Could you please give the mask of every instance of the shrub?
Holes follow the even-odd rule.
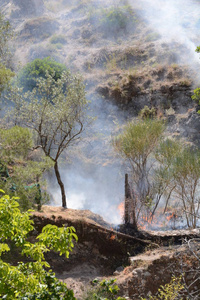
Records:
[[[62,44],[66,44],[67,42],[67,40],[65,36],[63,35],[53,35],[51,39],[50,40],[51,43],[54,44],[59,44],[57,43]]]
[[[184,287],[181,282],[181,279],[183,278],[179,277],[177,278],[173,276],[170,282],[170,283],[163,285],[165,286],[160,286],[160,288],[158,290],[157,296],[151,296],[147,299],[152,300],[171,300],[182,299],[184,298],[180,297],[180,293],[183,289]],[[147,300],[146,298],[142,298],[142,300]]]
[[[133,25],[137,20],[135,14],[132,9],[131,5],[125,4],[127,5],[115,5],[107,8],[101,9],[95,9],[90,12],[90,20],[97,24],[98,27],[99,25],[99,29],[108,35],[119,34],[119,32],[125,32],[131,24],[132,26],[132,30],[134,29]]]
[[[73,227],[65,227],[59,228],[54,225],[46,225],[43,229],[41,234],[37,236],[37,240],[34,244],[27,240],[29,233],[34,229],[32,220],[30,220],[30,212],[21,213],[18,207],[19,205],[16,200],[17,198],[11,198],[7,195],[3,195],[0,199],[0,241],[0,276],[1,280],[0,289],[0,295],[1,299],[22,299],[20,300],[35,299],[45,300],[49,299],[76,300],[73,294],[73,291],[69,290],[64,283],[59,281],[51,270],[47,271],[50,266],[45,259],[44,255],[47,251],[52,250],[60,252],[61,255],[65,254],[67,258],[74,245],[74,240],[78,240]],[[4,260],[2,254],[11,251],[7,241],[12,241],[14,247],[19,251],[21,255],[29,258],[27,262],[18,262],[17,265],[12,265]],[[0,192],[3,193],[2,189]]]
[[[139,114],[142,119],[150,119],[155,118],[156,114],[156,109],[155,107],[149,108],[149,107],[145,105],[144,107],[140,112],[140,114]]]
[[[87,293],[85,297],[84,296],[84,300],[107,300],[105,299],[114,300],[125,300],[125,298],[119,297],[117,297],[119,290],[118,286],[115,283],[116,279],[104,280],[100,282],[96,279],[93,282],[94,286],[93,289],[87,291]]]
[[[54,76],[53,77],[57,82],[57,79],[61,78],[61,74],[65,71],[67,70],[66,66],[62,64],[57,62],[49,57],[47,57],[43,59],[36,59],[29,63],[20,71],[18,76],[18,80],[17,80],[19,85],[25,89],[23,90],[28,90],[32,91],[32,89],[36,87],[36,83],[38,78],[40,77],[45,78],[46,74],[47,70],[49,74]]]

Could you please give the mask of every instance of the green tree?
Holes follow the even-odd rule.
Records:
[[[1,299],[24,299],[45,299],[76,300],[72,291],[67,288],[65,284],[57,280],[51,270],[46,271],[51,267],[45,259],[44,254],[50,250],[57,251],[62,255],[63,253],[67,258],[74,245],[74,240],[78,240],[73,227],[63,227],[59,228],[54,225],[47,225],[43,228],[42,233],[37,236],[37,242],[31,243],[27,238],[29,233],[34,229],[32,220],[30,220],[30,212],[21,213],[18,207],[19,205],[15,197],[11,198],[7,195],[3,195],[0,199],[0,268],[0,293]],[[6,262],[3,254],[10,251],[9,240],[24,257],[29,257],[28,262],[18,262],[16,266]]]
[[[160,167],[157,172],[158,180],[166,185],[166,203],[165,208],[167,208],[168,202],[172,199],[175,206],[182,209],[182,213],[185,217],[187,222],[188,227],[196,228],[197,222],[200,206],[199,194],[200,182],[200,151],[184,145],[178,141],[168,140],[168,139],[162,143],[156,153],[156,157],[160,164]]]
[[[37,79],[41,77],[45,79],[47,70],[49,74],[52,75],[55,80],[56,81],[61,78],[61,74],[65,71],[67,71],[67,70],[66,66],[62,64],[57,62],[49,57],[47,57],[43,59],[36,59],[26,65],[18,74],[17,82],[19,86],[23,87],[25,91],[29,91],[28,90],[32,91],[37,85]]]
[[[9,49],[9,42],[11,39],[13,34],[11,26],[9,22],[5,20],[4,16],[0,13],[0,95],[3,90],[9,81],[14,75],[14,73],[10,70],[12,63],[12,61]]]
[[[0,147],[1,177],[1,187],[8,193],[12,193],[20,196],[19,201],[21,209],[26,209],[34,207],[37,203],[39,210],[43,202],[44,203],[49,199],[47,194],[43,188],[41,192],[41,187],[45,187],[45,183],[42,179],[43,173],[52,166],[51,161],[39,150],[32,151],[33,145],[33,136],[31,132],[28,128],[24,128],[16,126],[6,129],[0,129],[0,134],[1,140]]]
[[[154,182],[152,178],[153,169],[155,160],[152,160],[152,155],[159,144],[165,127],[162,121],[154,119],[146,119],[136,122],[132,121],[128,122],[125,126],[122,133],[117,136],[113,141],[114,148],[127,163],[130,168],[132,179],[132,185],[134,206],[134,210],[137,210],[137,215],[135,219],[138,219],[140,213],[143,207],[149,208],[151,201],[154,197],[157,192],[154,188]]]
[[[54,167],[56,177],[61,190],[62,198],[62,206],[67,208],[65,189],[60,174],[58,166],[58,161],[62,153],[69,147],[73,145],[76,141],[80,139],[81,134],[85,128],[89,121],[86,111],[88,102],[85,96],[85,87],[80,76],[71,74],[69,70],[66,72],[62,73],[61,78],[56,80],[53,74],[46,73],[46,78],[42,78],[38,79],[37,88],[33,89],[33,91],[22,94],[19,89],[15,88],[13,92],[11,93],[10,98],[14,105],[14,109],[11,109],[12,120],[29,128],[37,134],[37,145],[43,150],[44,154],[52,160]]]

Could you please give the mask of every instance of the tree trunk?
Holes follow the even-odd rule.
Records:
[[[62,200],[62,206],[63,208],[67,208],[66,199],[65,190],[63,182],[62,182],[58,168],[58,164],[56,160],[54,167],[55,172],[58,184],[59,184],[61,190]]]
[[[124,218],[125,225],[131,224],[134,228],[136,230],[137,230],[137,226],[136,211],[135,194],[134,196],[133,191],[131,194],[131,189],[128,180],[128,174],[125,174],[125,193]]]

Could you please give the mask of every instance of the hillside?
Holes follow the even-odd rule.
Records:
[[[63,168],[62,172],[68,187],[68,199],[69,207],[89,209],[104,216],[109,222],[120,223],[120,216],[117,212],[117,207],[123,198],[123,167],[115,157],[110,142],[110,136],[114,135],[119,127],[127,120],[137,116],[139,111],[146,105],[150,107],[155,107],[159,117],[167,120],[167,129],[166,136],[179,137],[199,146],[199,132],[200,120],[196,110],[196,105],[191,99],[192,92],[199,80],[198,69],[199,59],[194,49],[197,45],[198,25],[198,15],[194,14],[193,18],[188,19],[194,8],[198,12],[198,1],[193,1],[190,7],[184,0],[185,13],[181,15],[178,5],[172,6],[173,10],[163,19],[164,11],[172,4],[164,2],[160,8],[160,16],[153,2],[151,7],[146,1],[136,1],[124,2],[113,6],[112,2],[94,1],[62,1],[23,1],[18,0],[10,1],[4,0],[0,5],[2,12],[8,17],[16,32],[15,43],[15,68],[17,69],[36,58],[43,58],[49,56],[67,65],[70,69],[83,75],[87,90],[87,97],[91,102],[90,113],[97,118],[92,127],[81,152],[77,149],[74,160],[74,152],[65,156],[73,162],[66,166],[68,172]],[[53,177],[49,177],[49,192],[54,199],[54,203],[60,204],[58,189]],[[116,212],[114,217],[108,203],[112,203],[112,207]],[[95,192],[96,198],[95,204],[92,197]],[[105,7],[102,11],[102,2]],[[168,25],[170,29],[166,31]]]
[[[55,175],[51,171],[45,173],[50,201],[47,206],[43,206],[41,212],[33,212],[35,229],[30,238],[33,242],[45,224],[75,226],[79,240],[69,259],[52,252],[47,253],[47,259],[58,277],[74,290],[77,299],[82,300],[84,295],[94,277],[105,278],[116,278],[121,291],[120,295],[130,300],[134,300],[155,294],[160,286],[170,282],[173,275],[178,278],[184,274],[185,283],[196,293],[192,300],[200,299],[197,293],[200,289],[199,280],[199,229],[185,230],[186,226],[183,220],[183,211],[176,217],[171,206],[166,210],[164,200],[153,220],[140,220],[139,231],[128,224],[121,224],[124,220],[123,202],[124,198],[124,175],[127,171],[126,165],[115,153],[111,142],[116,134],[120,132],[127,121],[138,118],[141,110],[147,107],[154,110],[158,120],[163,120],[166,125],[164,136],[176,139],[199,149],[200,116],[197,112],[200,108],[191,98],[195,88],[199,86],[199,55],[194,51],[199,44],[200,10],[200,2],[196,0],[159,1],[137,0],[114,1],[110,0],[1,0],[0,9],[14,28],[14,38],[10,46],[13,53],[13,68],[16,73],[24,66],[35,59],[49,57],[64,64],[73,71],[81,74],[86,88],[86,96],[89,101],[88,113],[94,120],[78,145],[63,153],[60,163],[62,177],[66,186],[68,209],[61,208],[61,198]],[[18,257],[15,252],[11,260],[18,262]],[[196,216],[199,225],[199,205]],[[152,227],[163,231],[150,231]],[[180,230],[167,231],[178,227]],[[175,211],[178,208],[175,202]]]

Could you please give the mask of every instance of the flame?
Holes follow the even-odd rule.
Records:
[[[117,208],[122,219],[124,216],[124,202],[121,202],[118,206]]]
[[[169,221],[173,219],[174,221],[177,217],[176,213],[172,212],[171,212],[167,214],[166,215],[166,219]]]
[[[143,230],[151,229],[154,228],[159,229],[163,230],[162,229],[175,227],[175,223],[177,219],[178,221],[178,216],[176,212],[171,210],[163,214],[163,211],[157,211],[157,212],[152,218],[152,215],[151,214],[147,216],[148,215],[142,215],[139,220],[139,225],[138,227]],[[174,222],[174,225],[171,223]]]
[[[115,240],[116,237],[113,233],[110,238],[110,240]]]

